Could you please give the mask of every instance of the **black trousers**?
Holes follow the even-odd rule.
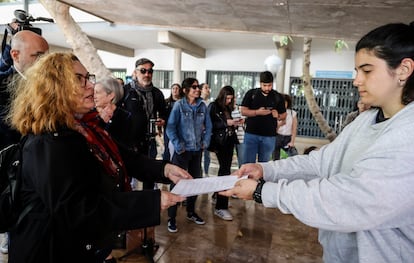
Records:
[[[201,178],[201,168],[202,150],[198,151],[193,151],[185,152],[181,154],[174,153],[172,160],[172,163],[188,171],[189,174],[194,178]],[[186,207],[187,213],[191,213],[195,211],[195,205],[197,196],[187,197],[187,202]],[[175,218],[177,211],[177,204],[168,208],[168,214],[169,218]],[[174,189],[175,184],[170,184],[170,190]]]
[[[284,148],[291,140],[291,135],[287,136],[278,134],[277,136],[276,134],[276,139],[275,148],[273,154],[273,160],[279,160],[280,158],[280,149]]]
[[[216,154],[219,164],[218,176],[222,176],[229,175],[231,172],[231,167],[233,156],[234,150],[234,146],[235,146],[234,142],[229,142],[224,145],[218,145],[217,147]],[[215,208],[218,209],[228,209],[228,197],[217,194],[216,196],[217,196]]]

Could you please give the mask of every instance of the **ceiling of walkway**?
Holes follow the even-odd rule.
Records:
[[[235,35],[261,35],[270,36],[274,35],[307,36],[315,38],[344,39],[350,41],[359,39],[363,34],[380,25],[392,22],[401,22],[408,23],[414,20],[414,0],[408,0],[254,0],[159,0],[105,0],[67,0],[60,1],[118,25],[143,26],[158,30],[180,30],[184,37],[203,47],[203,42],[223,41],[219,39],[213,39],[219,34],[230,32]],[[199,38],[201,34],[206,37]]]

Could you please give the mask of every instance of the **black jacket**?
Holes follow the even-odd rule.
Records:
[[[149,118],[147,117],[144,105],[144,95],[137,94],[142,92],[140,92],[131,87],[131,83],[124,86],[124,99],[118,103],[118,106],[131,113],[130,120],[128,124],[128,130],[125,131],[122,137],[123,144],[128,145],[133,149],[137,149],[144,154],[148,154],[149,122]],[[167,121],[167,116],[164,95],[158,88],[154,87],[152,88],[153,102],[153,109],[152,118],[156,118],[157,116]],[[111,119],[115,120],[116,115]]]
[[[105,241],[114,231],[141,228],[147,226],[160,224],[160,191],[156,190],[127,192],[117,192],[117,182],[107,174],[88,148],[86,141],[83,136],[73,130],[62,130],[57,132],[44,134],[36,136],[29,135],[23,147],[22,166],[22,195],[23,205],[30,203],[35,206],[18,226],[10,232],[9,262],[13,263],[50,262],[97,262],[94,254],[96,250],[107,245]],[[153,167],[142,160],[137,160],[135,169],[143,180],[154,171],[161,171],[164,167]],[[163,176],[160,172],[158,180],[162,180]]]
[[[5,118],[9,112],[10,102],[10,89],[13,89],[16,82],[20,75],[15,71],[12,66],[7,74],[2,74],[0,77],[0,149],[12,144],[19,142],[21,136],[17,131],[12,128],[5,122]]]

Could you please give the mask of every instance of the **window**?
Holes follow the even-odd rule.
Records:
[[[236,104],[240,104],[246,92],[249,90],[260,86],[259,81],[259,76],[260,72],[241,72],[219,71],[207,71],[207,82],[211,88],[210,100],[214,100],[217,96],[220,89],[224,86],[229,85],[233,87],[235,91],[235,96]]]
[[[337,133],[340,133],[342,124],[347,114],[354,110],[356,104],[359,99],[358,91],[353,85],[353,80],[349,79],[322,79],[314,78],[312,81],[312,86],[314,91],[314,95],[324,117],[328,122],[329,126]],[[298,136],[325,138],[325,135],[320,130],[309,109],[305,97],[301,79],[297,77],[292,77],[290,80],[290,91],[293,101],[293,108],[298,114]]]
[[[161,89],[170,89],[170,88],[173,83],[173,71],[163,70],[155,70],[153,74],[153,85],[158,88]],[[182,80],[189,77],[193,77],[196,78],[196,72],[194,71],[182,71],[181,74],[181,78]]]
[[[108,69],[111,71],[115,78],[120,78],[124,80],[125,82],[127,77],[126,74],[127,70],[125,68],[123,69],[119,69],[111,68],[113,69]]]

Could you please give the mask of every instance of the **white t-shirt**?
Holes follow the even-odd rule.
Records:
[[[292,135],[292,130],[293,118],[297,115],[296,111],[289,109],[287,109],[286,112],[286,121],[285,125],[278,127],[277,132],[277,133],[281,135],[288,136]]]

